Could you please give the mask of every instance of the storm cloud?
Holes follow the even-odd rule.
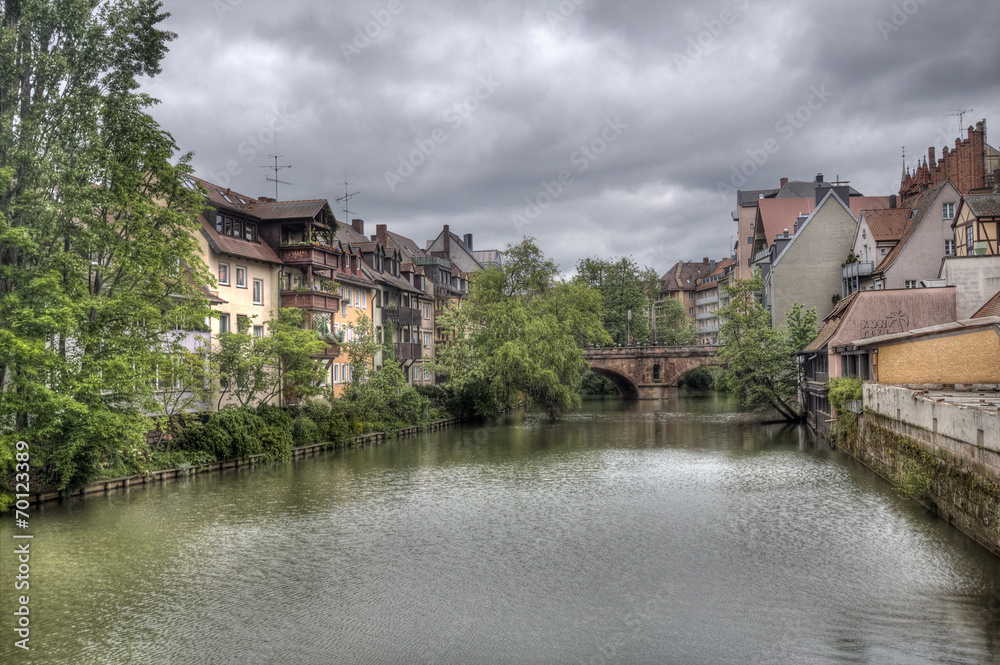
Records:
[[[959,132],[958,110],[975,109],[961,123],[998,122],[1000,3],[933,0],[782,2],[739,0],[711,2],[599,2],[588,0],[533,2],[416,2],[401,0],[350,2],[231,0],[166,0],[166,28],[177,33],[159,76],[144,83],[144,90],[160,100],[152,114],[194,158],[197,175],[253,196],[274,196],[273,154],[278,153],[280,199],[328,198],[342,220],[340,197],[351,192],[350,216],[381,224],[422,244],[448,223],[457,234],[474,233],[476,249],[500,248],[531,234],[567,273],[581,257],[629,255],[662,273],[676,261],[729,256],[735,235],[733,190],[777,187],[779,179],[841,178],[868,196],[895,193],[904,161],[912,167],[930,146],[952,145]]]

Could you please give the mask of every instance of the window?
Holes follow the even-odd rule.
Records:
[[[340,382],[339,369],[340,366],[337,364],[332,364],[332,380],[333,384],[337,384]]]
[[[348,316],[347,315],[347,311],[348,303],[346,299],[342,299],[341,304],[341,315],[344,317]]]
[[[264,336],[264,325],[253,325],[253,333],[254,337],[261,338]]]
[[[249,328],[250,324],[250,320],[247,315],[237,314],[237,331],[240,333],[246,332]]]
[[[230,315],[227,313],[221,313],[219,319],[219,332],[221,333],[230,331]]]
[[[420,368],[416,366],[414,366],[412,370],[412,377],[413,381],[419,381],[420,375]]]
[[[427,369],[423,369],[423,380],[426,382],[430,380],[430,371]]]
[[[431,339],[430,333],[425,332],[423,335],[423,345],[426,349],[430,347],[430,337]]]
[[[955,213],[955,205],[952,201],[952,203],[943,203],[942,208],[942,215],[944,220],[954,219]]]
[[[694,314],[694,309],[695,308],[691,307],[689,309],[689,315],[693,316]]]
[[[747,236],[746,239],[746,244],[751,245],[753,242],[753,237],[751,236]]]
[[[347,291],[347,302],[349,307],[354,307],[353,301],[354,295],[354,291],[352,288],[348,288]]]
[[[944,256],[955,256],[955,243],[954,239],[946,239],[945,241]]]
[[[361,295],[361,309],[363,310],[367,309],[367,291],[362,290]]]
[[[253,303],[256,305],[263,305],[263,280],[255,278],[253,281]]]
[[[236,286],[239,288],[247,288],[247,284],[246,280],[247,276],[247,270],[245,266],[236,266]]]
[[[422,310],[424,320],[425,319],[429,319],[430,317],[430,310],[429,305],[425,304],[424,303]]]
[[[361,308],[360,292],[357,288],[354,292],[354,307],[357,308]]]
[[[220,285],[229,285],[229,264],[220,262],[218,268],[218,281]]]
[[[909,289],[913,289],[918,288],[917,285],[917,281],[915,280],[905,280],[904,283],[904,288]]]
[[[350,381],[350,365],[347,363],[343,363],[341,366],[341,378],[342,382],[346,382]]]
[[[971,225],[966,227],[966,247],[968,255],[972,256],[974,247],[974,236],[973,229]]]

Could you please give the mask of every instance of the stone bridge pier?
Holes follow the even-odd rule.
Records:
[[[629,399],[658,399],[667,396],[668,388],[677,386],[678,379],[685,373],[698,367],[721,364],[716,358],[717,346],[688,346],[676,347],[654,346],[584,348],[583,357],[591,364],[591,370],[609,379],[618,389],[622,397]]]

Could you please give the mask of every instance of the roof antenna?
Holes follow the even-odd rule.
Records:
[[[284,155],[277,155],[276,140],[276,135],[274,141],[274,154],[267,155],[269,159],[273,158],[274,162],[273,166],[262,166],[259,168],[267,168],[273,170],[275,174],[275,177],[266,176],[266,182],[275,182],[275,200],[278,199],[278,183],[290,185],[293,184],[279,179],[278,178],[278,172],[283,169],[287,168],[291,169],[291,165],[278,165],[278,158]]]
[[[352,193],[348,193],[348,185],[355,184],[346,180],[347,176],[347,170],[345,166],[345,180],[343,184],[345,185],[345,195],[336,199],[337,202],[343,202],[344,207],[342,209],[345,215],[345,221],[348,225],[351,224],[349,209],[349,201],[353,196],[358,195],[361,191],[357,191]]]
[[[964,129],[962,119],[965,113],[970,113],[974,110],[970,108],[971,109],[952,109],[952,113],[946,114],[945,117],[952,116],[958,116],[959,120],[959,138],[961,138],[961,134],[963,129]]]

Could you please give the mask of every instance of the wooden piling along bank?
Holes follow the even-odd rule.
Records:
[[[71,493],[56,491],[32,493],[29,497],[30,504],[40,504],[72,497],[87,498],[133,487],[158,483],[169,480],[246,467],[254,467],[264,462],[265,455],[259,454],[243,459],[220,461],[202,465],[153,471],[148,473],[97,481]],[[361,447],[380,444],[388,438],[384,432],[373,432],[357,436],[353,440],[318,443],[291,448],[291,459],[297,459],[315,456],[324,450],[338,448]],[[395,439],[412,436],[422,431],[434,431],[453,426],[462,422],[458,417],[430,422],[422,430],[420,426],[409,426],[395,431]]]

